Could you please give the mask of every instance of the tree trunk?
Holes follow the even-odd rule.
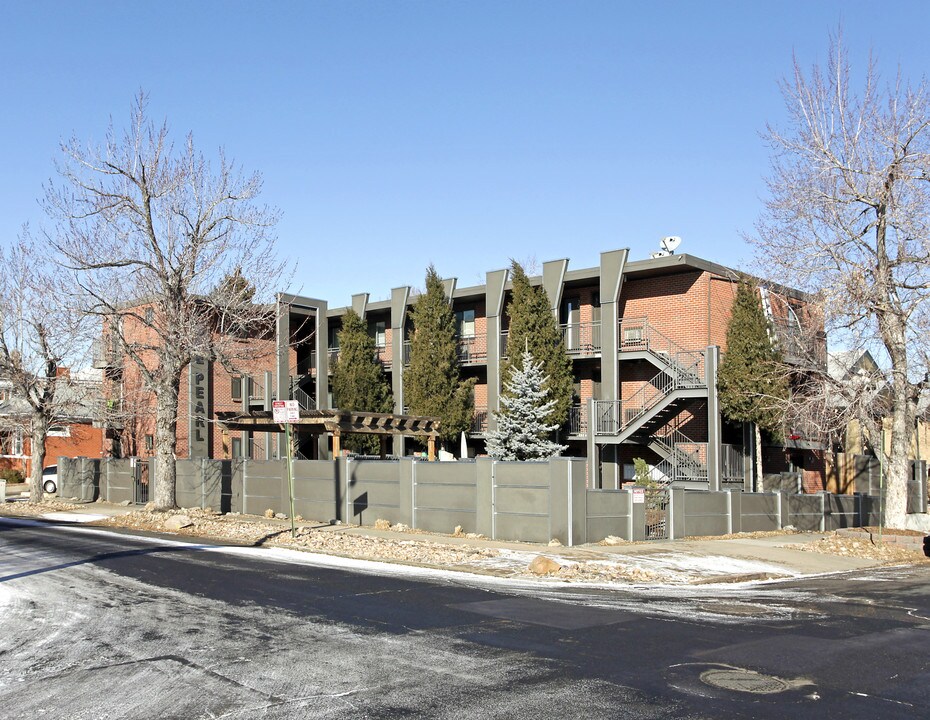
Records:
[[[884,493],[885,525],[892,528],[905,528],[907,513],[907,489],[910,478],[908,464],[911,436],[909,431],[913,424],[909,419],[908,402],[895,403],[893,408],[890,449],[885,465],[886,472]],[[886,452],[883,446],[882,453]]]
[[[45,417],[41,414],[33,414],[32,418],[30,439],[31,445],[30,501],[30,502],[37,503],[42,501],[44,491],[42,485],[43,472],[46,453],[46,444],[48,425]]]
[[[153,500],[157,508],[168,509],[176,507],[176,467],[177,415],[180,379],[180,372],[173,380],[166,383],[156,395],[156,423],[154,440],[155,448],[155,487]]]

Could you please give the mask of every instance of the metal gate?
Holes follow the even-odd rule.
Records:
[[[144,505],[149,502],[149,490],[150,486],[149,469],[149,462],[144,460],[136,459],[134,467],[134,500],[136,505]]]
[[[664,540],[669,539],[669,488],[648,488],[645,493],[645,540]]]

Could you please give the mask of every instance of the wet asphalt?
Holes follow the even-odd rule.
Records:
[[[306,555],[180,543],[158,538],[138,538],[55,524],[0,520],[0,715],[10,718],[300,718],[357,717],[812,718],[930,718],[930,571],[926,568],[892,568],[761,584],[601,589],[430,572],[355,563],[350,568],[315,563]]]

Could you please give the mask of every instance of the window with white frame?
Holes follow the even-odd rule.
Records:
[[[23,452],[23,441],[21,429],[13,429],[15,430],[0,431],[0,456],[11,456],[15,457],[22,456]]]
[[[456,312],[456,328],[458,337],[463,338],[470,338],[475,337],[476,332],[475,325],[475,309],[463,309]]]
[[[386,346],[386,321],[382,320],[372,322],[369,326],[369,334],[374,340],[376,347],[382,348]]]
[[[47,433],[48,437],[71,437],[71,427],[67,425],[56,425],[54,426],[50,426]]]

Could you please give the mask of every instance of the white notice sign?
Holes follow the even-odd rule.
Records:
[[[645,488],[639,487],[632,487],[632,504],[645,504]]]
[[[299,403],[295,400],[290,400],[286,401],[273,401],[273,421],[277,423],[290,423],[299,421]]]

